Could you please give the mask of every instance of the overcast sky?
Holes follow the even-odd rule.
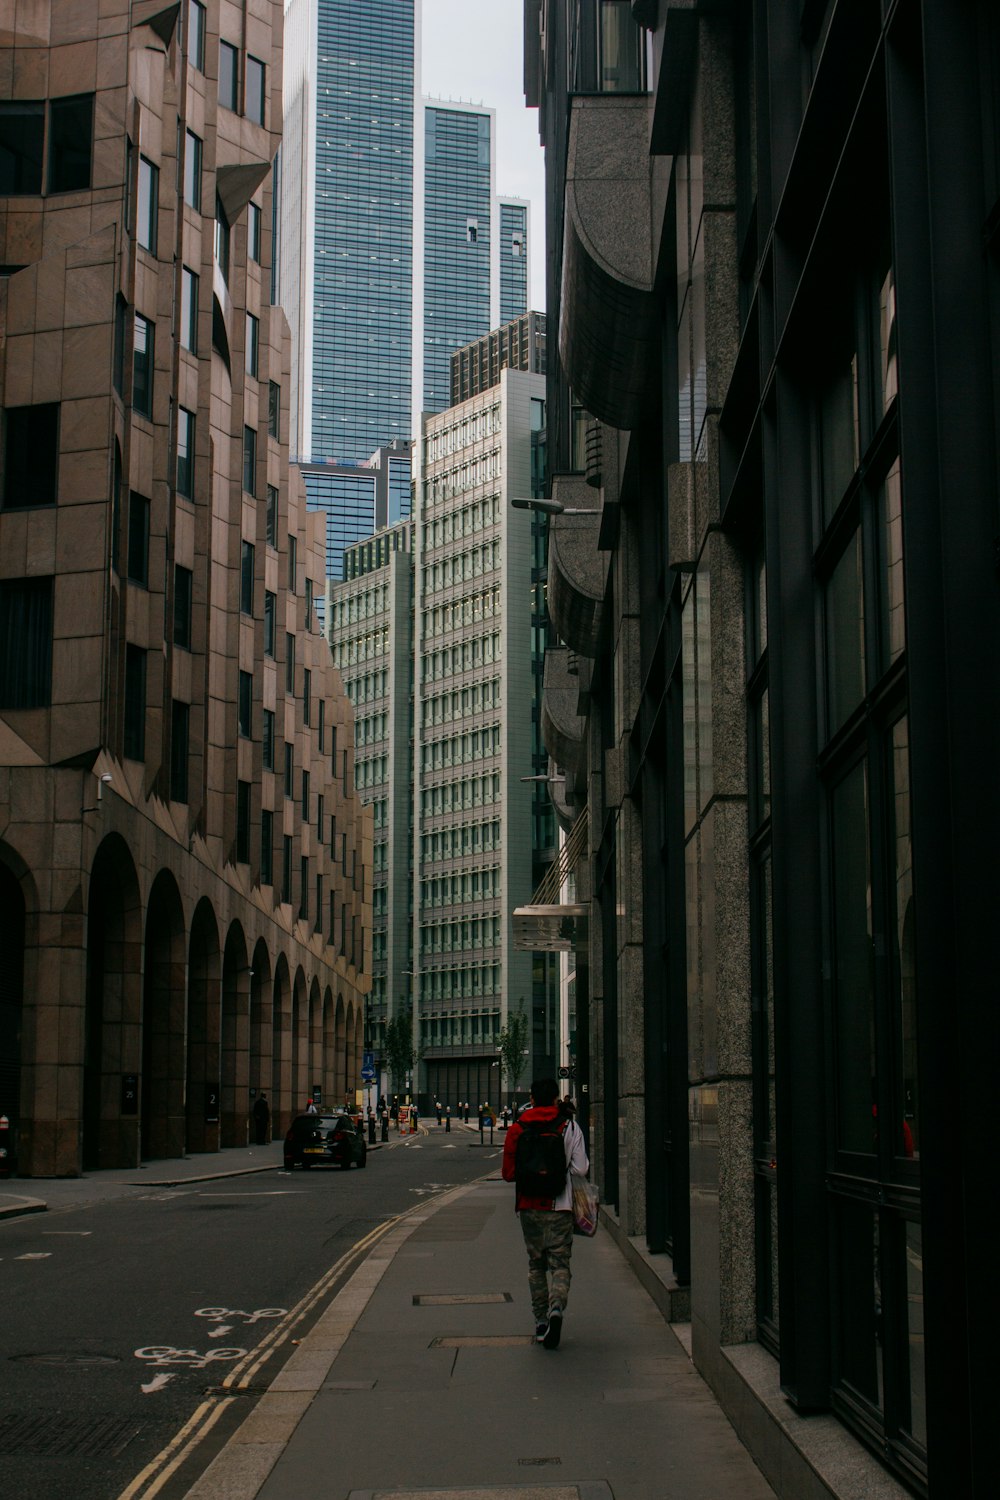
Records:
[[[524,198],[531,202],[531,309],[544,310],[544,200],[543,155],[538,136],[538,110],[525,107],[523,87],[523,0],[423,0],[422,92],[425,96],[485,105],[497,110],[497,188],[500,195]]]

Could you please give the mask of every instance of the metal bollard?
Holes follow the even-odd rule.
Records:
[[[388,1134],[389,1120],[387,1114],[383,1114],[381,1122],[381,1142],[388,1142]]]

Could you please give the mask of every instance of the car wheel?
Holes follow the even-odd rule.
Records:
[[[360,1159],[358,1164],[360,1169],[364,1169],[367,1164],[367,1157],[366,1152],[363,1152]]]

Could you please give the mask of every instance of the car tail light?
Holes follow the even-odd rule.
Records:
[[[286,1144],[292,1144],[294,1139],[294,1135],[292,1129],[287,1130],[285,1135],[284,1140]]]

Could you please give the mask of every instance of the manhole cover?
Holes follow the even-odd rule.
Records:
[[[48,1414],[8,1415],[0,1418],[0,1454],[7,1456],[26,1455],[55,1457],[117,1455],[143,1430],[143,1424],[135,1420],[116,1417],[68,1417],[64,1414]]]
[[[440,1294],[413,1294],[413,1306],[489,1305],[509,1303],[513,1300],[509,1292],[496,1293]]]
[[[10,1356],[13,1361],[30,1362],[48,1365],[109,1365],[119,1363],[120,1359],[116,1356],[87,1352],[73,1352],[54,1351]]]

